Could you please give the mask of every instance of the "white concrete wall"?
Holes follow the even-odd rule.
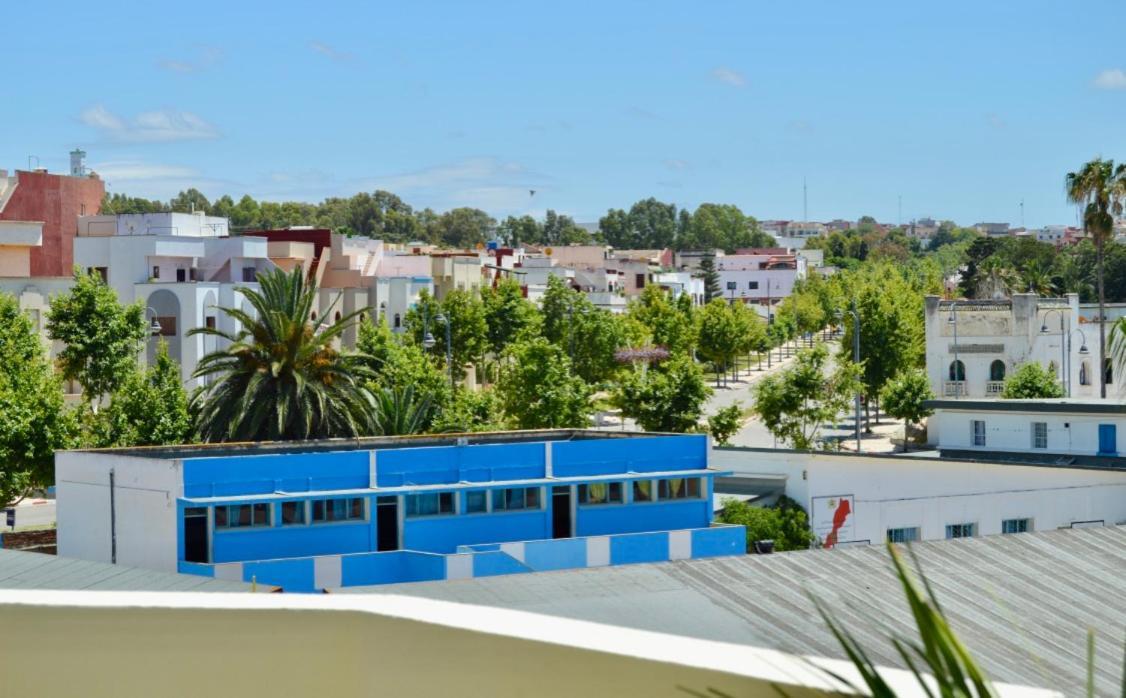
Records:
[[[929,419],[936,425],[930,433],[936,436],[939,448],[977,450],[986,453],[993,451],[1008,451],[1038,453],[1063,453],[1079,455],[1099,455],[1099,424],[1112,424],[1117,426],[1117,452],[1126,454],[1126,416],[1111,414],[1079,414],[1032,412],[982,411],[941,409]],[[1047,424],[1047,447],[1043,449],[1032,448],[1032,422],[1043,422]],[[973,446],[972,420],[985,421],[986,443],[984,447]]]
[[[1043,466],[1026,466],[912,458],[873,457],[789,452],[717,450],[712,452],[711,466],[741,474],[781,474],[787,476],[786,493],[811,512],[813,498],[852,495],[855,503],[853,539],[882,545],[889,528],[919,527],[922,540],[945,538],[945,525],[975,522],[979,535],[999,534],[1003,518],[1032,518],[1035,531],[1071,526],[1074,522],[1103,521],[1107,526],[1126,522],[1126,472]]]
[[[117,564],[175,572],[177,568],[177,498],[182,496],[182,478],[179,461],[133,457],[116,457],[111,453],[58,452],[56,456],[56,480],[58,556],[111,562],[111,545],[110,470],[115,472],[114,503],[117,539]]]

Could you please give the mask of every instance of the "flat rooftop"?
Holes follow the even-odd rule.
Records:
[[[879,545],[565,571],[429,583],[338,589],[332,593],[392,594],[505,608],[818,656],[845,658],[812,604],[810,593],[825,603],[879,665],[905,667],[888,637],[918,638],[886,549]],[[1114,526],[916,543],[912,547],[952,626],[992,680],[1046,686],[1073,695],[1085,684],[1087,627],[1096,631],[1096,678],[1098,694],[1117,694],[1122,666],[1122,630],[1126,621],[1126,527]]]
[[[1112,399],[1074,397],[1072,398],[1024,399],[980,398],[970,399],[936,399],[924,401],[924,406],[936,410],[1037,412],[1050,413],[1094,414],[1126,414],[1126,404]]]
[[[352,439],[331,439],[304,441],[256,442],[234,442],[164,446],[97,449],[77,449],[68,452],[87,453],[100,453],[148,458],[174,460],[255,455],[362,451],[465,445],[605,440],[658,437],[683,437],[687,435],[654,432],[604,431],[581,429],[548,429],[458,434],[364,437]]]

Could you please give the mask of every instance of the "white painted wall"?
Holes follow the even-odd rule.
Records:
[[[1100,424],[1114,424],[1117,428],[1117,452],[1126,454],[1126,414],[1086,414],[940,409],[928,421],[929,433],[932,439],[936,438],[939,448],[975,450],[987,453],[991,451],[1008,451],[1038,453],[1062,453],[1080,455],[1098,455]],[[1032,447],[1032,422],[1044,422],[1047,426],[1047,448],[1038,449]],[[972,420],[985,421],[986,443],[984,447],[974,446],[972,436]]]
[[[1035,531],[1071,526],[1074,522],[1103,521],[1107,526],[1126,522],[1126,472],[1043,466],[1027,466],[904,457],[899,458],[771,451],[714,450],[711,459],[711,466],[741,474],[779,474],[787,476],[786,494],[810,511],[814,497],[854,495],[855,509],[854,515],[855,539],[882,545],[890,528],[920,527],[921,540],[944,539],[947,524],[976,523],[979,535],[999,534],[1003,518],[1032,518]]]
[[[183,494],[180,461],[134,457],[116,457],[111,453],[58,452],[56,456],[56,480],[58,556],[111,562],[111,520],[109,477],[111,468],[115,473],[114,504],[117,538],[117,564],[175,572],[177,568],[177,534],[176,501]]]

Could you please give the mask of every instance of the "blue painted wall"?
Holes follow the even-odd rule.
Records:
[[[248,582],[256,581],[260,583],[282,587],[285,592],[311,592],[318,591],[315,586],[314,559],[310,557],[299,559],[255,561],[243,563],[243,581]]]
[[[577,510],[576,536],[586,536],[707,527],[711,523],[712,513],[705,499],[619,505],[614,504],[579,506]]]
[[[676,436],[624,438],[620,439],[563,441],[554,443],[552,452],[553,470],[556,477],[571,477],[633,472],[639,473],[697,469],[705,468],[707,461],[707,435],[683,435]]]
[[[441,553],[455,553],[458,545],[543,539],[551,537],[551,515],[549,510],[534,510],[523,512],[511,512],[433,517],[407,518],[404,523],[404,549]]]
[[[545,541],[537,541],[526,543],[524,547],[524,563],[534,571],[546,571],[587,567],[587,539],[573,538]]]
[[[414,485],[453,484],[461,482],[483,482],[543,478],[545,474],[545,448],[543,443],[430,447],[377,451],[377,483],[379,487],[394,487]]]
[[[183,462],[185,497],[231,496],[272,493],[277,491],[292,492],[365,488],[369,486],[369,458],[367,451],[281,454],[188,459]]]
[[[351,523],[333,523],[264,528],[247,528],[216,531],[213,537],[213,561],[218,563],[225,562],[255,560],[366,552],[373,550],[372,528],[368,522]]]
[[[691,554],[692,558],[700,558],[731,555],[741,555],[746,553],[746,529],[742,526],[719,526],[691,532],[692,542]]]
[[[652,533],[617,536],[610,538],[610,561],[612,565],[667,561],[669,557],[669,538],[667,532]]]
[[[500,552],[484,552],[473,554],[473,577],[483,577],[522,573],[527,573],[532,571],[529,567],[521,563],[507,554]]]
[[[433,581],[445,579],[445,557],[405,551],[397,551],[357,555],[342,556],[341,561],[341,581],[344,586],[354,586],[423,581]]]

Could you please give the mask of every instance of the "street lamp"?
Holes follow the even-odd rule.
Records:
[[[146,306],[145,311],[145,315],[151,312],[153,315],[152,324],[148,327],[150,335],[154,337],[160,335],[162,328],[158,320],[157,312],[153,308]]]
[[[452,360],[451,324],[447,316],[440,313],[435,316],[435,321],[443,324],[445,328],[446,348],[446,356],[450,382],[452,392],[456,389],[453,365]],[[430,338],[432,347],[434,341],[432,335]]]
[[[1072,338],[1075,332],[1079,332],[1082,338],[1081,346],[1078,353],[1083,356],[1089,355],[1090,351],[1087,346],[1085,334],[1080,327],[1071,331],[1068,319],[1059,309],[1051,309],[1045,313],[1040,332],[1045,335],[1049,334],[1049,329],[1047,325],[1047,317],[1052,313],[1059,313],[1061,326],[1060,334],[1061,340],[1061,369],[1067,378],[1061,382],[1065,389],[1067,397],[1071,397],[1071,376],[1070,361]]]
[[[851,303],[851,309],[847,312],[852,316],[854,323],[853,352],[853,360],[855,364],[859,365],[860,361],[860,321],[855,298]],[[857,453],[861,453],[860,401],[861,400],[859,389],[854,397],[855,425],[855,431],[856,447]],[[844,317],[845,312],[837,309],[836,314],[837,321],[842,321]]]
[[[956,309],[957,309],[956,301],[952,301],[951,312],[947,322],[953,326],[954,338],[954,360],[953,379],[955,391],[955,399],[960,397],[965,379],[965,370],[959,360],[958,351],[958,338]]]

